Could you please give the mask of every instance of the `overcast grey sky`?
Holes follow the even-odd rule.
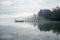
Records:
[[[33,14],[37,14],[40,9],[45,9],[43,8],[47,9],[45,8],[49,9],[53,8],[57,6],[60,6],[60,0],[0,0],[0,17],[4,17],[2,18],[7,17],[17,17],[28,16]]]

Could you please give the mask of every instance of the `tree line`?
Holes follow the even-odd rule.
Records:
[[[58,7],[51,9],[53,10],[47,9],[41,9],[38,13],[38,17],[40,17],[38,18],[43,17],[48,20],[53,21],[60,21],[60,7],[56,6]]]

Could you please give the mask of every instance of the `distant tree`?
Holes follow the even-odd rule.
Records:
[[[43,10],[41,9],[38,14],[39,18],[41,16],[48,19],[52,19],[51,18],[52,14],[51,16],[52,12],[50,10],[46,9]]]
[[[60,18],[60,9],[57,5],[56,9],[55,7],[52,12],[53,12],[54,15],[55,13],[55,20],[58,20],[59,22]]]
[[[38,14],[38,17],[42,16],[43,17],[52,21],[60,21],[60,8],[58,7],[57,7],[52,10],[54,11],[52,11],[48,9],[41,9]]]

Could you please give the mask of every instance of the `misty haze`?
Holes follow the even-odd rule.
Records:
[[[0,40],[60,40],[60,0],[0,0]]]

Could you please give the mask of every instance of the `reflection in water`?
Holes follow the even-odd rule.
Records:
[[[0,25],[0,40],[16,40],[18,38],[18,34],[17,34],[12,31],[16,29],[15,28],[11,26],[6,26]]]
[[[3,24],[4,23],[0,24],[0,40],[60,40],[60,35],[57,36],[56,34],[52,33],[50,30],[54,30],[54,32],[59,32],[60,33],[59,31],[60,29],[59,27],[60,26],[59,23],[46,23],[46,24],[43,24],[41,25],[41,23],[37,23],[35,22],[35,23],[33,23],[31,22],[32,24],[29,23],[11,23],[11,24],[9,23],[9,24],[5,23],[6,25]],[[47,32],[41,32],[41,31],[47,31]],[[36,25],[37,27],[35,27]],[[33,25],[35,25],[33,26]],[[47,25],[45,26],[45,25]],[[56,26],[54,27],[54,26]],[[38,28],[40,28],[38,29]],[[39,30],[39,29],[41,29]],[[10,25],[9,24],[10,24]],[[33,25],[32,25],[33,24]],[[38,26],[37,25],[38,25]],[[49,31],[49,32],[48,32]]]
[[[42,25],[38,24],[38,29],[39,27],[40,31],[46,31],[44,32],[48,31],[52,31],[51,30],[55,33],[60,34],[60,23],[58,22],[50,22],[46,23]]]

